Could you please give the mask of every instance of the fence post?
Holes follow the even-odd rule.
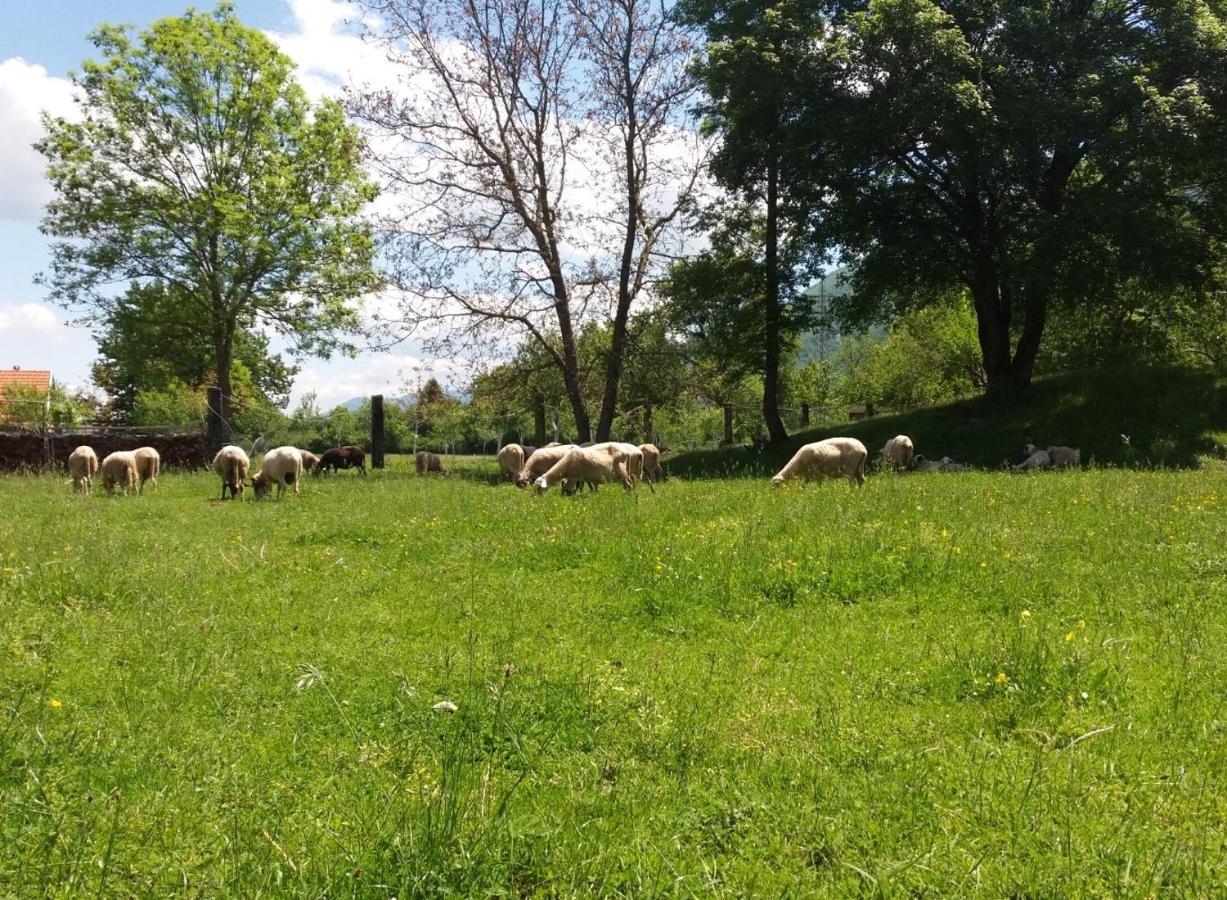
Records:
[[[221,389],[217,386],[212,386],[207,389],[206,397],[207,401],[207,453],[210,458],[230,442],[229,425],[223,413],[223,401]]]
[[[534,419],[535,445],[542,448],[546,443],[546,431],[545,408],[544,398],[540,395],[536,395],[534,399]]]
[[[371,460],[372,468],[379,469],[384,469],[384,395],[372,395],[371,400]]]
[[[810,408],[808,403],[801,403],[801,418],[800,423],[803,428],[810,424]]]
[[[724,438],[723,443],[730,446],[733,442],[733,405],[727,402],[724,406]]]
[[[645,402],[643,408],[644,443],[653,443],[653,436],[652,432],[653,420],[653,408],[651,402]]]

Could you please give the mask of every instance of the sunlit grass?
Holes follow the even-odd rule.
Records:
[[[1227,879],[1227,753],[1224,749],[1227,621],[1227,477],[1219,470],[1179,473],[1113,471],[874,478],[859,492],[840,482],[777,491],[761,480],[666,482],[653,496],[612,489],[568,500],[493,484],[493,462],[460,464],[455,478],[415,478],[400,459],[391,471],[308,480],[300,498],[219,504],[213,476],[168,474],[143,498],[75,497],[58,477],[0,479],[0,894],[410,895],[796,895],[807,894],[1218,895]]]

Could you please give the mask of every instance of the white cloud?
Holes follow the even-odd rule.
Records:
[[[354,360],[323,362],[308,362],[296,376],[291,396],[291,407],[307,393],[316,392],[319,407],[326,411],[355,397],[368,397],[374,394],[397,395],[414,392],[421,381],[433,376],[452,391],[466,382],[461,364],[447,360],[433,360],[410,354],[383,353],[364,356]]]
[[[7,339],[26,337],[34,337],[59,341],[64,340],[69,330],[58,315],[42,303],[28,303],[4,305],[0,306],[0,334]]]
[[[34,222],[41,216],[43,206],[51,196],[50,186],[44,176],[45,160],[31,145],[44,135],[39,115],[44,109],[54,115],[69,116],[74,110],[71,83],[66,79],[50,75],[44,67],[14,57],[0,62],[0,155],[0,218]]]

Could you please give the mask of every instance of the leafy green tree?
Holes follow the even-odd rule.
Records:
[[[835,18],[829,39],[813,51],[830,61],[796,115],[812,125],[828,123],[809,173],[828,193],[823,236],[838,242],[855,270],[853,296],[841,306],[847,320],[861,323],[941,300],[955,287],[971,293],[977,320],[977,337],[990,394],[1029,386],[1047,322],[1055,311],[1106,302],[1130,281],[1173,286],[1200,283],[1213,257],[1211,239],[1221,231],[1224,80],[1222,63],[1227,33],[1221,5],[1197,2],[1122,4],[1113,0],[1042,4],[1021,0],[984,4],[949,0],[876,0],[829,4]]]
[[[361,141],[336,102],[326,101],[313,108],[294,79],[292,63],[260,32],[242,25],[229,2],[212,11],[159,20],[135,38],[120,26],[104,25],[90,36],[101,58],[87,61],[75,77],[81,120],[44,117],[47,134],[36,146],[46,156],[55,198],[48,204],[41,229],[53,237],[51,269],[40,277],[55,299],[101,321],[119,304],[107,286],[120,282],[164,285],[175,302],[193,307],[178,323],[209,344],[227,418],[233,365],[242,336],[262,324],[287,338],[298,352],[325,355],[343,345],[343,335],[358,324],[351,300],[374,286],[372,237],[357,216],[376,191],[360,164]]]
[[[799,167],[810,165],[808,147],[812,138],[795,113],[811,77],[809,72],[817,58],[812,49],[822,33],[818,5],[804,0],[763,3],[759,0],[684,0],[681,11],[706,30],[706,50],[696,69],[711,99],[703,109],[706,131],[721,136],[711,169],[720,183],[761,210],[762,229],[753,232],[760,240],[761,253],[749,257],[761,260],[761,288],[754,295],[761,305],[761,341],[756,345],[761,357],[763,416],[772,442],[788,437],[779,409],[780,374],[787,338],[785,304],[795,287],[799,249],[811,249],[795,241],[808,216],[804,193],[795,189],[809,184]],[[724,221],[734,229],[745,220],[748,210],[732,204],[725,210]]]
[[[8,427],[39,430],[46,426],[66,428],[88,423],[96,420],[99,412],[98,404],[94,398],[83,392],[70,392],[60,385],[53,382],[48,393],[26,385],[6,385],[0,395],[0,425]]]
[[[215,357],[208,323],[202,320],[201,308],[162,283],[133,284],[126,293],[103,312],[96,335],[100,356],[92,368],[95,383],[109,394],[111,418],[122,422],[130,420],[138,393],[166,389],[177,383],[196,388],[216,382]],[[284,407],[297,369],[270,352],[266,335],[240,327],[234,335],[233,366],[242,366],[248,372],[253,401]],[[241,419],[245,411],[234,400],[239,392],[231,385],[231,415]]]

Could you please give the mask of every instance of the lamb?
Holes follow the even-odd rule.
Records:
[[[250,466],[249,458],[242,448],[234,445],[229,445],[222,448],[213,459],[212,468],[222,480],[221,499],[225,501],[228,488],[232,499],[240,498],[244,490],[244,485]]]
[[[516,479],[517,486],[524,487],[532,480],[548,471],[555,463],[559,462],[574,445],[557,445],[539,448],[526,457],[524,464]]]
[[[155,488],[157,484],[157,478],[160,468],[160,454],[154,447],[144,446],[133,451],[137,467],[139,482],[139,491],[143,493],[144,483],[150,480]]]
[[[644,463],[644,480],[651,484],[656,481],[664,481],[664,472],[660,462],[661,451],[655,444],[646,443],[638,446],[643,455]]]
[[[897,435],[886,442],[880,451],[880,455],[884,461],[890,461],[897,471],[906,471],[910,467],[914,454],[914,446],[912,440],[907,435]]]
[[[864,445],[857,439],[845,437],[836,437],[805,445],[799,449],[786,466],[772,478],[772,482],[777,486],[792,478],[800,477],[806,480],[834,477],[845,477],[852,483],[859,486],[863,485],[866,479],[865,472],[868,453]]]
[[[633,457],[627,452],[628,445],[610,442],[587,448],[573,447],[546,472],[536,479],[535,484],[539,492],[546,492],[553,483],[597,483],[616,480],[622,483],[626,490],[634,490],[635,478],[631,472],[631,461]],[[639,468],[642,469],[642,454],[639,453]]]
[[[104,458],[100,467],[104,485],[109,495],[113,493],[116,486],[120,487],[121,494],[125,495],[130,491],[137,492],[139,479],[136,459],[133,451],[116,451]]]
[[[425,451],[418,451],[415,455],[415,470],[416,474],[421,475],[429,473],[436,473],[446,475],[447,473],[443,466],[441,458],[436,454]]]
[[[498,452],[497,457],[500,469],[500,481],[514,481],[523,467],[525,455],[523,447],[515,443],[509,443],[501,448]]]
[[[364,477],[366,474],[364,453],[361,448],[351,445],[347,445],[325,450],[316,467],[316,472],[323,473],[330,470],[334,472],[339,469],[358,468]]]
[[[1050,464],[1052,468],[1057,468],[1078,467],[1080,463],[1080,454],[1079,449],[1062,446],[1051,446],[1046,449],[1050,459]]]
[[[260,472],[252,477],[252,484],[257,500],[269,492],[274,482],[278,484],[278,500],[282,497],[288,484],[293,484],[294,494],[300,494],[299,487],[303,472],[303,463],[301,452],[296,448],[289,446],[283,446],[271,450],[264,456]]]
[[[321,461],[319,456],[307,450],[299,448],[301,457],[303,458],[304,471],[309,471],[318,474],[318,469]]]
[[[95,452],[91,447],[83,445],[74,449],[68,459],[68,466],[75,492],[83,492],[87,495],[92,494],[92,478],[99,468],[99,462]]]

